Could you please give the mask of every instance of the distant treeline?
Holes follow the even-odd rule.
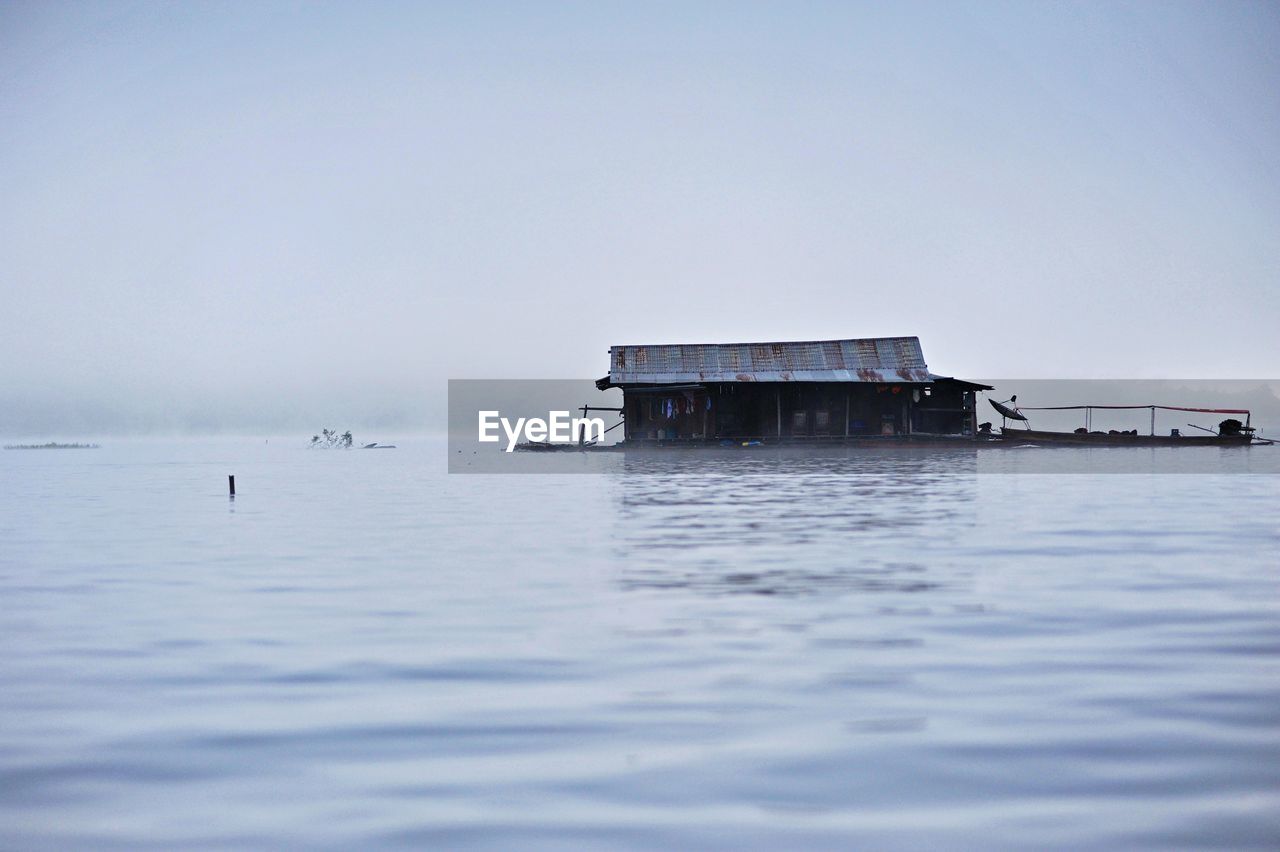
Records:
[[[10,450],[60,449],[96,449],[100,446],[96,444],[64,443],[50,442],[45,444],[6,445],[3,449]]]

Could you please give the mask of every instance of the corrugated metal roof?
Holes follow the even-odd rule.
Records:
[[[917,336],[826,341],[731,344],[694,344],[614,346],[610,348],[610,384],[662,384],[678,382],[928,382],[938,378],[928,372]]]

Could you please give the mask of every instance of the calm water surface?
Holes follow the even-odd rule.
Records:
[[[448,476],[443,443],[403,440],[394,452],[311,452],[290,441],[114,442],[98,450],[3,452],[0,475],[0,848],[398,847],[887,848],[1280,847],[1280,475],[977,475],[947,452],[786,460],[737,453],[609,458],[602,476]],[[1245,469],[1274,470],[1280,448],[1254,448]],[[226,498],[226,474],[237,474],[238,499]]]

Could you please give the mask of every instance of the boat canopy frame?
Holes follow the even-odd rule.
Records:
[[[1243,409],[1226,409],[1191,407],[1149,404],[1147,405],[1082,405],[1062,406],[1016,407],[1014,411],[1052,411],[1085,410],[1085,429],[1092,429],[1092,414],[1094,410],[1135,410],[1150,409],[1150,435],[1155,436],[1155,410],[1177,411],[1203,413],[1245,415],[1244,429],[1250,429],[1251,411]]]

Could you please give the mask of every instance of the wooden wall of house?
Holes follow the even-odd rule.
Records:
[[[973,394],[953,384],[914,385],[908,384],[837,383],[798,382],[768,383],[737,382],[666,388],[624,388],[627,437],[632,440],[717,440],[727,438],[824,438],[912,434],[960,434],[972,421]]]

